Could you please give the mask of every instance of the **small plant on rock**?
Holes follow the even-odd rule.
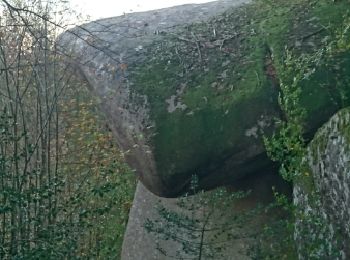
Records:
[[[156,205],[159,218],[155,220],[148,219],[144,226],[147,232],[154,234],[159,241],[157,243],[157,248],[162,255],[177,259],[222,259],[224,251],[235,240],[250,236],[250,234],[240,234],[241,228],[244,224],[245,214],[236,215],[231,208],[234,202],[247,196],[248,192],[229,192],[226,188],[221,188],[209,192],[197,191],[198,184],[198,178],[194,176],[191,182],[190,192],[196,195],[189,196],[188,194],[178,199],[176,205],[178,209],[171,209],[160,204]],[[163,247],[161,241],[171,241],[178,245],[178,251]],[[228,210],[232,211],[232,216],[227,214]]]

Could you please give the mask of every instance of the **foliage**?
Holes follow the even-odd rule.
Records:
[[[0,201],[0,259],[50,259],[115,258],[120,252],[121,242],[135,185],[135,181],[131,172],[123,162],[123,158],[114,144],[110,132],[104,127],[100,117],[95,110],[96,103],[87,93],[84,86],[70,73],[70,69],[62,62],[62,58],[56,50],[54,41],[58,31],[65,27],[60,23],[67,8],[64,2],[18,1],[16,9],[4,6],[0,20]]]
[[[306,130],[307,105],[302,101],[303,97],[303,90],[308,84],[312,83],[312,77],[319,77],[318,71],[325,71],[330,70],[335,71],[337,83],[345,89],[349,86],[350,78],[338,72],[340,70],[346,70],[341,66],[346,66],[345,58],[349,51],[349,13],[346,13],[341,17],[342,21],[339,27],[334,29],[334,33],[325,36],[322,40],[323,45],[316,51],[301,53],[297,51],[286,48],[282,67],[280,71],[280,89],[279,104],[284,115],[284,120],[277,120],[278,130],[271,138],[265,137],[264,140],[269,157],[280,164],[280,173],[287,181],[291,181],[306,192],[302,195],[312,209],[304,209],[301,204],[296,207],[290,206],[289,210],[294,216],[293,220],[287,224],[290,234],[296,231],[294,226],[296,222],[298,224],[296,236],[299,249],[298,254],[309,259],[319,259],[323,258],[336,259],[340,258],[339,251],[339,243],[335,240],[334,244],[330,245],[329,235],[331,232],[325,222],[324,217],[320,215],[320,206],[321,196],[318,191],[314,188],[312,177],[308,168],[306,160],[306,154],[307,142],[309,137],[305,136]],[[340,108],[348,103],[349,98],[348,93],[343,91],[340,98],[341,102]],[[265,252],[264,258],[271,259]]]
[[[306,111],[300,104],[300,97],[301,93],[300,82],[312,72],[309,67],[309,60],[303,56],[296,60],[287,49],[284,69],[282,75],[280,75],[280,89],[279,104],[285,116],[286,120],[284,121],[277,119],[277,124],[280,126],[278,132],[273,135],[272,138],[264,138],[266,149],[269,156],[273,161],[280,162],[280,173],[286,181],[293,181],[299,173],[298,169],[301,165],[301,161],[305,153],[305,141],[303,137],[304,129],[304,123]],[[291,75],[294,75],[291,84],[285,83],[289,79]]]
[[[62,133],[62,140],[64,140],[62,158],[62,170],[67,173],[67,182],[75,185],[67,187],[66,194],[70,194],[69,199],[77,203],[72,209],[74,214],[78,213],[81,218],[79,224],[87,226],[80,238],[80,251],[83,256],[109,258],[120,254],[122,241],[135,188],[135,180],[130,170],[124,162],[123,155],[113,143],[113,138],[109,129],[103,126],[94,101],[81,88],[78,100],[74,98],[62,103],[62,110],[65,129]]]
[[[256,237],[256,241],[251,248],[250,255],[251,259],[277,259],[275,260],[283,259],[290,259],[292,260],[297,259],[297,251],[294,242],[294,216],[290,213],[294,212],[294,207],[291,203],[290,198],[283,194],[276,191],[274,187],[272,187],[274,193],[275,201],[266,206],[263,207],[259,213],[263,211],[269,214],[269,216],[274,216],[274,220],[266,224],[262,230]]]

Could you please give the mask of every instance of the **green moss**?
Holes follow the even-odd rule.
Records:
[[[310,142],[309,149],[310,149],[312,158],[314,162],[319,160],[321,158],[318,158],[318,151],[325,151],[325,150],[327,146],[328,141],[327,137],[322,135],[317,135],[316,133],[316,136],[311,143]]]
[[[305,161],[301,167],[301,171],[299,176],[295,179],[295,183],[294,184],[300,187],[305,193],[310,194],[314,193],[316,190],[313,176],[313,172],[309,165],[308,166],[308,162]]]
[[[148,56],[145,63],[130,70],[135,91],[148,96],[152,119],[157,124],[152,142],[159,172],[166,177],[173,176],[180,179],[184,176],[191,176],[194,172],[200,175],[215,169],[229,156],[242,150],[252,142],[262,142],[244,138],[245,130],[253,126],[262,113],[274,116],[279,112],[277,101],[278,91],[273,81],[278,82],[279,76],[285,73],[284,68],[285,46],[295,49],[294,42],[301,41],[301,50],[295,50],[296,55],[300,55],[302,49],[311,54],[317,51],[322,38],[329,34],[342,21],[341,16],[346,13],[347,2],[337,4],[326,1],[311,1],[307,0],[289,1],[277,0],[273,1],[257,1],[252,4],[225,13],[207,22],[194,24],[178,28],[175,33],[164,34],[159,41],[147,47]],[[308,129],[317,128],[339,108],[350,104],[350,89],[347,82],[340,80],[350,69],[349,53],[344,52],[335,57],[328,57],[312,76],[303,80],[301,102],[308,112]],[[177,96],[175,101],[186,105],[186,109],[169,113],[167,100],[173,95]],[[267,59],[272,59],[272,67],[276,72],[268,74]],[[313,36],[313,31],[327,25],[328,30],[321,30]],[[335,62],[344,68],[340,70],[335,69]],[[315,46],[310,46],[310,41],[318,42]],[[287,78],[293,79],[294,75],[290,73]]]
[[[318,155],[318,151],[324,152],[326,150],[328,141],[329,141],[329,136],[328,136],[332,130],[330,127],[327,131],[327,134],[324,133],[324,128],[321,128],[315,135],[314,139],[309,144],[308,148],[312,157],[313,161],[319,161]],[[350,112],[350,108],[348,107],[343,109],[337,113],[337,117],[339,117],[341,123],[336,127],[338,128],[341,135],[345,137],[348,143],[348,147],[350,147],[350,126],[349,121],[345,122],[345,120],[347,116]]]
[[[348,145],[347,146],[349,150],[348,151],[350,152],[350,116],[350,107],[348,107],[339,112],[340,113],[339,117],[343,118],[344,121],[342,125],[339,126],[339,130],[342,135],[343,136],[344,136]],[[346,117],[348,119],[345,121]]]
[[[320,19],[320,23],[323,25],[329,26],[330,29],[339,29],[342,24],[344,20],[344,16],[349,14],[349,2],[344,0],[333,3],[330,1],[322,0],[324,1],[315,1],[314,4],[314,8],[312,8],[312,15],[313,15],[319,19]]]
[[[277,14],[267,21],[263,21],[264,31],[268,31],[266,39],[270,47],[274,50],[275,64],[279,76],[285,73],[283,64],[284,60],[285,48],[293,49],[296,56],[308,53],[311,55],[319,50],[322,46],[322,42],[329,38],[335,39],[336,33],[340,28],[350,7],[349,3],[342,2],[337,4],[326,1],[299,1],[298,5],[289,4],[289,9],[284,7],[279,8],[275,6]],[[317,67],[315,72],[310,77],[306,77],[301,82],[301,105],[306,109],[307,115],[307,130],[316,129],[321,126],[324,121],[341,108],[350,104],[350,98],[349,77],[344,76],[350,71],[350,51],[344,51],[335,55],[325,56],[322,60],[323,64]],[[292,80],[294,76],[291,72],[290,75],[283,76]],[[286,15],[288,12],[292,12],[294,15]],[[288,18],[283,20],[285,14]],[[298,50],[296,42],[300,45]],[[294,17],[292,21],[290,17]]]
[[[329,135],[332,130],[330,127],[325,134],[323,126],[316,134],[315,137],[308,146],[310,156],[311,155],[314,162],[321,160],[321,158],[318,158],[319,150],[322,154],[322,152],[326,151],[328,140],[329,142]],[[316,191],[311,169],[308,164],[308,161],[305,161],[301,168],[301,175],[296,180],[296,184],[300,186],[302,190],[309,194]],[[349,120],[345,120],[350,114],[350,107],[343,109],[337,113],[337,117],[339,117],[341,123],[339,123],[338,128],[341,135],[345,137],[348,143],[350,148],[350,124]],[[331,126],[332,128],[335,126]]]
[[[228,156],[245,148],[241,146],[235,146],[244,135],[244,132],[255,119],[255,111],[263,106],[264,99],[257,92],[255,100],[250,97],[247,101],[242,100],[238,103],[234,103],[230,106],[224,105],[220,108],[214,108],[209,105],[195,112],[190,116],[179,113],[174,113],[160,121],[158,125],[159,134],[155,138],[158,148],[156,155],[159,160],[159,166],[163,173],[179,175],[184,172],[193,171],[191,172],[202,171],[209,168],[215,168]],[[179,162],[178,164],[171,167],[174,162]],[[207,165],[210,160],[213,165]],[[226,115],[225,110],[229,111]],[[204,168],[198,168],[199,165]]]

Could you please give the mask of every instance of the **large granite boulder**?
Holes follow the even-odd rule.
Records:
[[[346,1],[339,2],[302,0],[298,2],[279,0],[268,3],[261,1],[250,3],[244,0],[223,0],[200,5],[187,5],[105,19],[82,25],[63,34],[59,42],[73,67],[86,81],[89,87],[100,100],[101,106],[113,132],[129,163],[136,171],[141,181],[150,191],[161,196],[175,197],[186,189],[193,174],[199,175],[201,188],[208,189],[228,183],[270,167],[271,163],[266,155],[261,136],[270,134],[274,129],[274,117],[283,117],[278,104],[279,83],[284,69],[283,60],[285,48],[293,49],[296,53],[317,51],[334,29],[340,24],[349,5]],[[308,111],[306,134],[311,136],[319,126],[341,107],[349,103],[349,89],[340,76],[350,72],[350,61],[348,53],[339,52],[334,59],[341,60],[336,67],[332,65],[332,60],[317,68],[316,72],[302,81],[302,102]]]
[[[266,226],[275,224],[285,218],[280,209],[267,210],[267,206],[275,199],[271,187],[275,186],[277,191],[290,195],[290,186],[285,183],[279,175],[272,172],[261,172],[261,178],[247,178],[239,181],[236,185],[227,187],[227,192],[223,196],[213,197],[217,191],[200,192],[195,195],[182,198],[163,198],[155,195],[148,191],[141,182],[138,183],[128,222],[123,244],[121,256],[121,260],[153,260],[182,259],[198,259],[199,249],[190,252],[184,245],[188,242],[196,246],[200,240],[198,227],[205,227],[202,249],[203,253],[200,259],[216,259],[239,260],[257,259],[254,255],[258,241],[257,237],[261,234]],[[147,221],[155,222],[160,231],[149,233],[145,227]],[[180,216],[187,216],[190,220],[194,216],[197,225],[188,225],[188,220],[183,218],[178,223],[170,220]],[[252,191],[241,199],[231,199],[230,197],[239,191]],[[170,218],[160,214],[159,207],[169,211]],[[170,231],[166,239],[161,235],[165,233],[162,228]],[[257,205],[264,206],[259,211]],[[208,221],[208,226],[203,222]],[[205,198],[214,199],[212,201]]]
[[[295,238],[297,242],[299,253],[299,259],[350,259],[350,108],[347,108],[334,115],[317,133],[315,137],[309,145],[304,170],[300,179],[296,184],[294,188],[294,203],[300,212],[297,214]]]

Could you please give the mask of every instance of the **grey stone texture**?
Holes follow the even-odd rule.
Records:
[[[342,110],[335,115],[316,133],[315,137],[309,145],[307,157],[305,159],[305,170],[301,173],[303,182],[297,182],[294,188],[294,204],[301,210],[300,215],[296,221],[296,229],[295,236],[299,249],[299,259],[307,259],[311,256],[321,259],[350,259],[350,108]]]

